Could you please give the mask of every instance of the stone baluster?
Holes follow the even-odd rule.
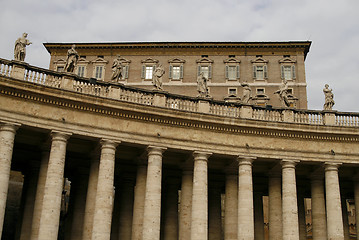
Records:
[[[193,152],[194,160],[193,185],[192,205],[191,224],[191,239],[202,240],[208,240],[208,159],[211,153],[201,152]]]
[[[282,163],[282,210],[283,232],[283,239],[290,240],[299,240],[298,210],[297,203],[296,183],[295,166],[298,161],[290,160],[282,160],[281,165]]]
[[[100,141],[101,145],[101,153],[97,185],[97,186],[94,215],[93,221],[92,236],[92,240],[109,240],[111,232],[111,225],[113,205],[114,191],[114,180],[115,158],[116,148],[118,144],[110,140],[104,139]]]
[[[162,154],[165,150],[165,148],[152,146],[147,147],[148,155],[148,160],[147,175],[146,184],[145,203],[144,208],[143,227],[142,240],[151,240],[160,238],[161,209],[161,192],[162,170]]]

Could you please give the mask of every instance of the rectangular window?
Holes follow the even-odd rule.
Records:
[[[288,66],[282,65],[281,68],[281,75],[282,79],[289,80],[294,80],[296,78],[295,75],[295,67],[294,65],[290,66]]]
[[[121,80],[129,79],[128,78],[129,65],[125,65],[127,66],[123,66],[122,71]]]
[[[237,89],[235,88],[229,88],[228,91],[228,95],[231,96],[236,96],[237,94]]]
[[[83,77],[84,77],[85,71],[85,66],[78,66],[78,76]]]
[[[153,66],[146,66],[145,69],[145,79],[152,79],[153,77]]]
[[[64,67],[62,66],[58,66],[57,69],[58,72],[63,72],[64,71]]]
[[[265,93],[265,92],[264,88],[257,88],[256,90],[256,94],[259,95],[264,95]]]
[[[256,69],[256,78],[259,79],[264,79],[264,71],[263,66],[257,66]]]
[[[262,80],[267,79],[267,66],[265,65],[254,65],[253,68],[253,78],[258,80]]]
[[[102,79],[103,73],[103,66],[96,66],[95,74],[95,78],[98,79]]]
[[[173,66],[172,69],[172,79],[177,80],[179,80],[181,77],[181,70],[180,66]]]
[[[200,73],[203,73],[205,78],[207,78],[208,80],[209,76],[209,66],[202,66],[201,65],[200,70],[201,68]]]
[[[228,66],[228,80],[237,80],[237,67],[235,66]]]

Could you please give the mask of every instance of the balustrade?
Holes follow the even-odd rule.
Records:
[[[11,62],[4,59],[0,59],[0,75],[9,77],[11,72],[12,67]]]

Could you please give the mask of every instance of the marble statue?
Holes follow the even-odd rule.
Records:
[[[286,107],[290,107],[290,103],[288,97],[288,89],[287,80],[283,80],[282,84],[279,89],[279,91],[278,89],[275,93],[274,91],[274,94],[278,94],[281,102],[282,104],[282,106]]]
[[[325,96],[325,100],[324,107],[323,105],[324,110],[332,110],[333,105],[335,104],[334,99],[334,94],[332,93],[332,89],[330,89],[328,84],[325,84],[325,88],[323,90]]]
[[[199,94],[198,97],[209,97],[209,95],[207,83],[207,78],[205,77],[203,72],[201,72],[199,76],[197,78],[197,90]]]
[[[120,59],[120,55],[118,55],[116,59],[114,61],[112,67],[112,74],[111,79],[117,81],[122,78],[123,67]]]
[[[241,84],[243,88],[242,103],[245,104],[250,104],[250,100],[252,99],[252,93],[251,89],[248,84],[249,83],[244,82]]]
[[[26,52],[26,46],[32,44],[28,39],[26,39],[28,35],[27,33],[23,33],[22,37],[18,38],[15,42],[14,55],[14,59],[19,61],[23,61],[25,60]]]
[[[68,72],[72,73],[74,71],[77,64],[78,58],[79,60],[79,55],[75,49],[75,44],[73,44],[71,48],[71,49],[68,50],[66,62],[64,69],[65,72]]]
[[[163,89],[162,86],[162,77],[165,73],[165,71],[161,64],[157,64],[155,68],[153,74],[153,83],[154,87],[158,90],[162,90]]]

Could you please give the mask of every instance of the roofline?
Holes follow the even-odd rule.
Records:
[[[268,42],[209,42],[206,41],[202,42],[108,42],[78,43],[74,42],[70,43],[42,43],[51,55],[51,49],[67,49],[71,47],[71,45],[75,44],[77,48],[85,48],[112,49],[149,48],[304,48],[304,56],[306,57],[311,45],[312,41],[290,41]]]

